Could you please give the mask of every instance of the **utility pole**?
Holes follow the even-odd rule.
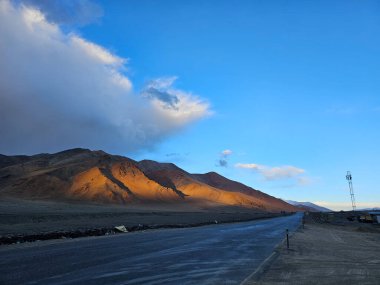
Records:
[[[350,194],[352,204],[352,208],[354,212],[356,210],[356,206],[354,192],[352,182],[352,176],[350,172],[351,171],[347,171],[346,179],[348,182],[349,186]]]

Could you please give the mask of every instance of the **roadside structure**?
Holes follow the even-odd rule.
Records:
[[[356,204],[354,192],[352,182],[352,176],[350,171],[347,171],[346,180],[348,181],[350,194],[352,206],[353,211],[356,211]]]
[[[380,211],[372,211],[367,213],[369,214],[367,215],[370,215],[372,219],[373,224],[374,223],[376,223],[380,224]]]

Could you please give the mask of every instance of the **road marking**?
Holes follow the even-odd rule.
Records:
[[[246,285],[250,284],[247,282],[252,281],[252,283],[250,282],[251,284],[255,284],[255,280],[254,279],[258,278],[269,265],[279,256],[279,252],[278,250],[281,245],[285,243],[285,238],[275,246],[274,250],[270,256],[265,259],[253,273],[252,273],[241,282],[240,285]],[[296,232],[300,230],[301,226],[301,224],[299,224],[297,228],[294,231],[290,232],[289,236],[292,237]]]
[[[249,284],[246,282],[248,282],[252,279],[257,275],[258,275],[263,272],[266,266],[267,266],[279,255],[277,251],[275,251],[261,263],[259,267],[252,273],[241,282],[240,285],[244,285]]]

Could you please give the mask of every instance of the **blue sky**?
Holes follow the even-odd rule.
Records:
[[[380,168],[379,164],[380,126],[380,3],[376,1],[199,1],[140,0],[136,1],[78,1],[86,7],[92,7],[86,15],[95,16],[84,23],[77,21],[55,21],[64,35],[75,34],[89,42],[96,44],[118,57],[126,60],[120,73],[130,81],[132,94],[148,94],[149,99],[158,94],[173,99],[181,92],[205,108],[169,131],[164,124],[159,131],[165,130],[165,135],[151,138],[158,141],[139,148],[113,148],[107,145],[106,150],[139,160],[144,158],[173,162],[190,172],[200,173],[214,171],[275,196],[291,200],[315,202],[334,209],[349,209],[350,199],[345,176],[347,170],[351,170],[358,207],[380,206],[380,193],[376,181]],[[51,23],[56,19],[50,8],[38,7]],[[163,87],[153,82],[167,78],[171,82]],[[24,5],[38,6],[36,1],[26,1]],[[168,117],[173,121],[183,118]],[[163,111],[171,107],[165,105]],[[148,93],[154,89],[156,93]]]

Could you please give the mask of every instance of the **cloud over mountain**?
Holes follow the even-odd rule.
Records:
[[[75,34],[63,32],[58,24],[48,21],[53,16],[47,16],[42,13],[43,9],[37,9],[23,4],[15,5],[5,0],[0,2],[0,129],[1,133],[0,150],[4,153],[31,153],[53,151],[78,146],[96,149],[102,149],[112,152],[127,152],[146,147],[150,147],[172,133],[192,122],[209,114],[209,105],[194,95],[173,87],[174,79],[160,79],[153,81],[145,92],[148,96],[142,96],[133,90],[131,81],[126,75],[126,59],[115,55],[105,48]]]

